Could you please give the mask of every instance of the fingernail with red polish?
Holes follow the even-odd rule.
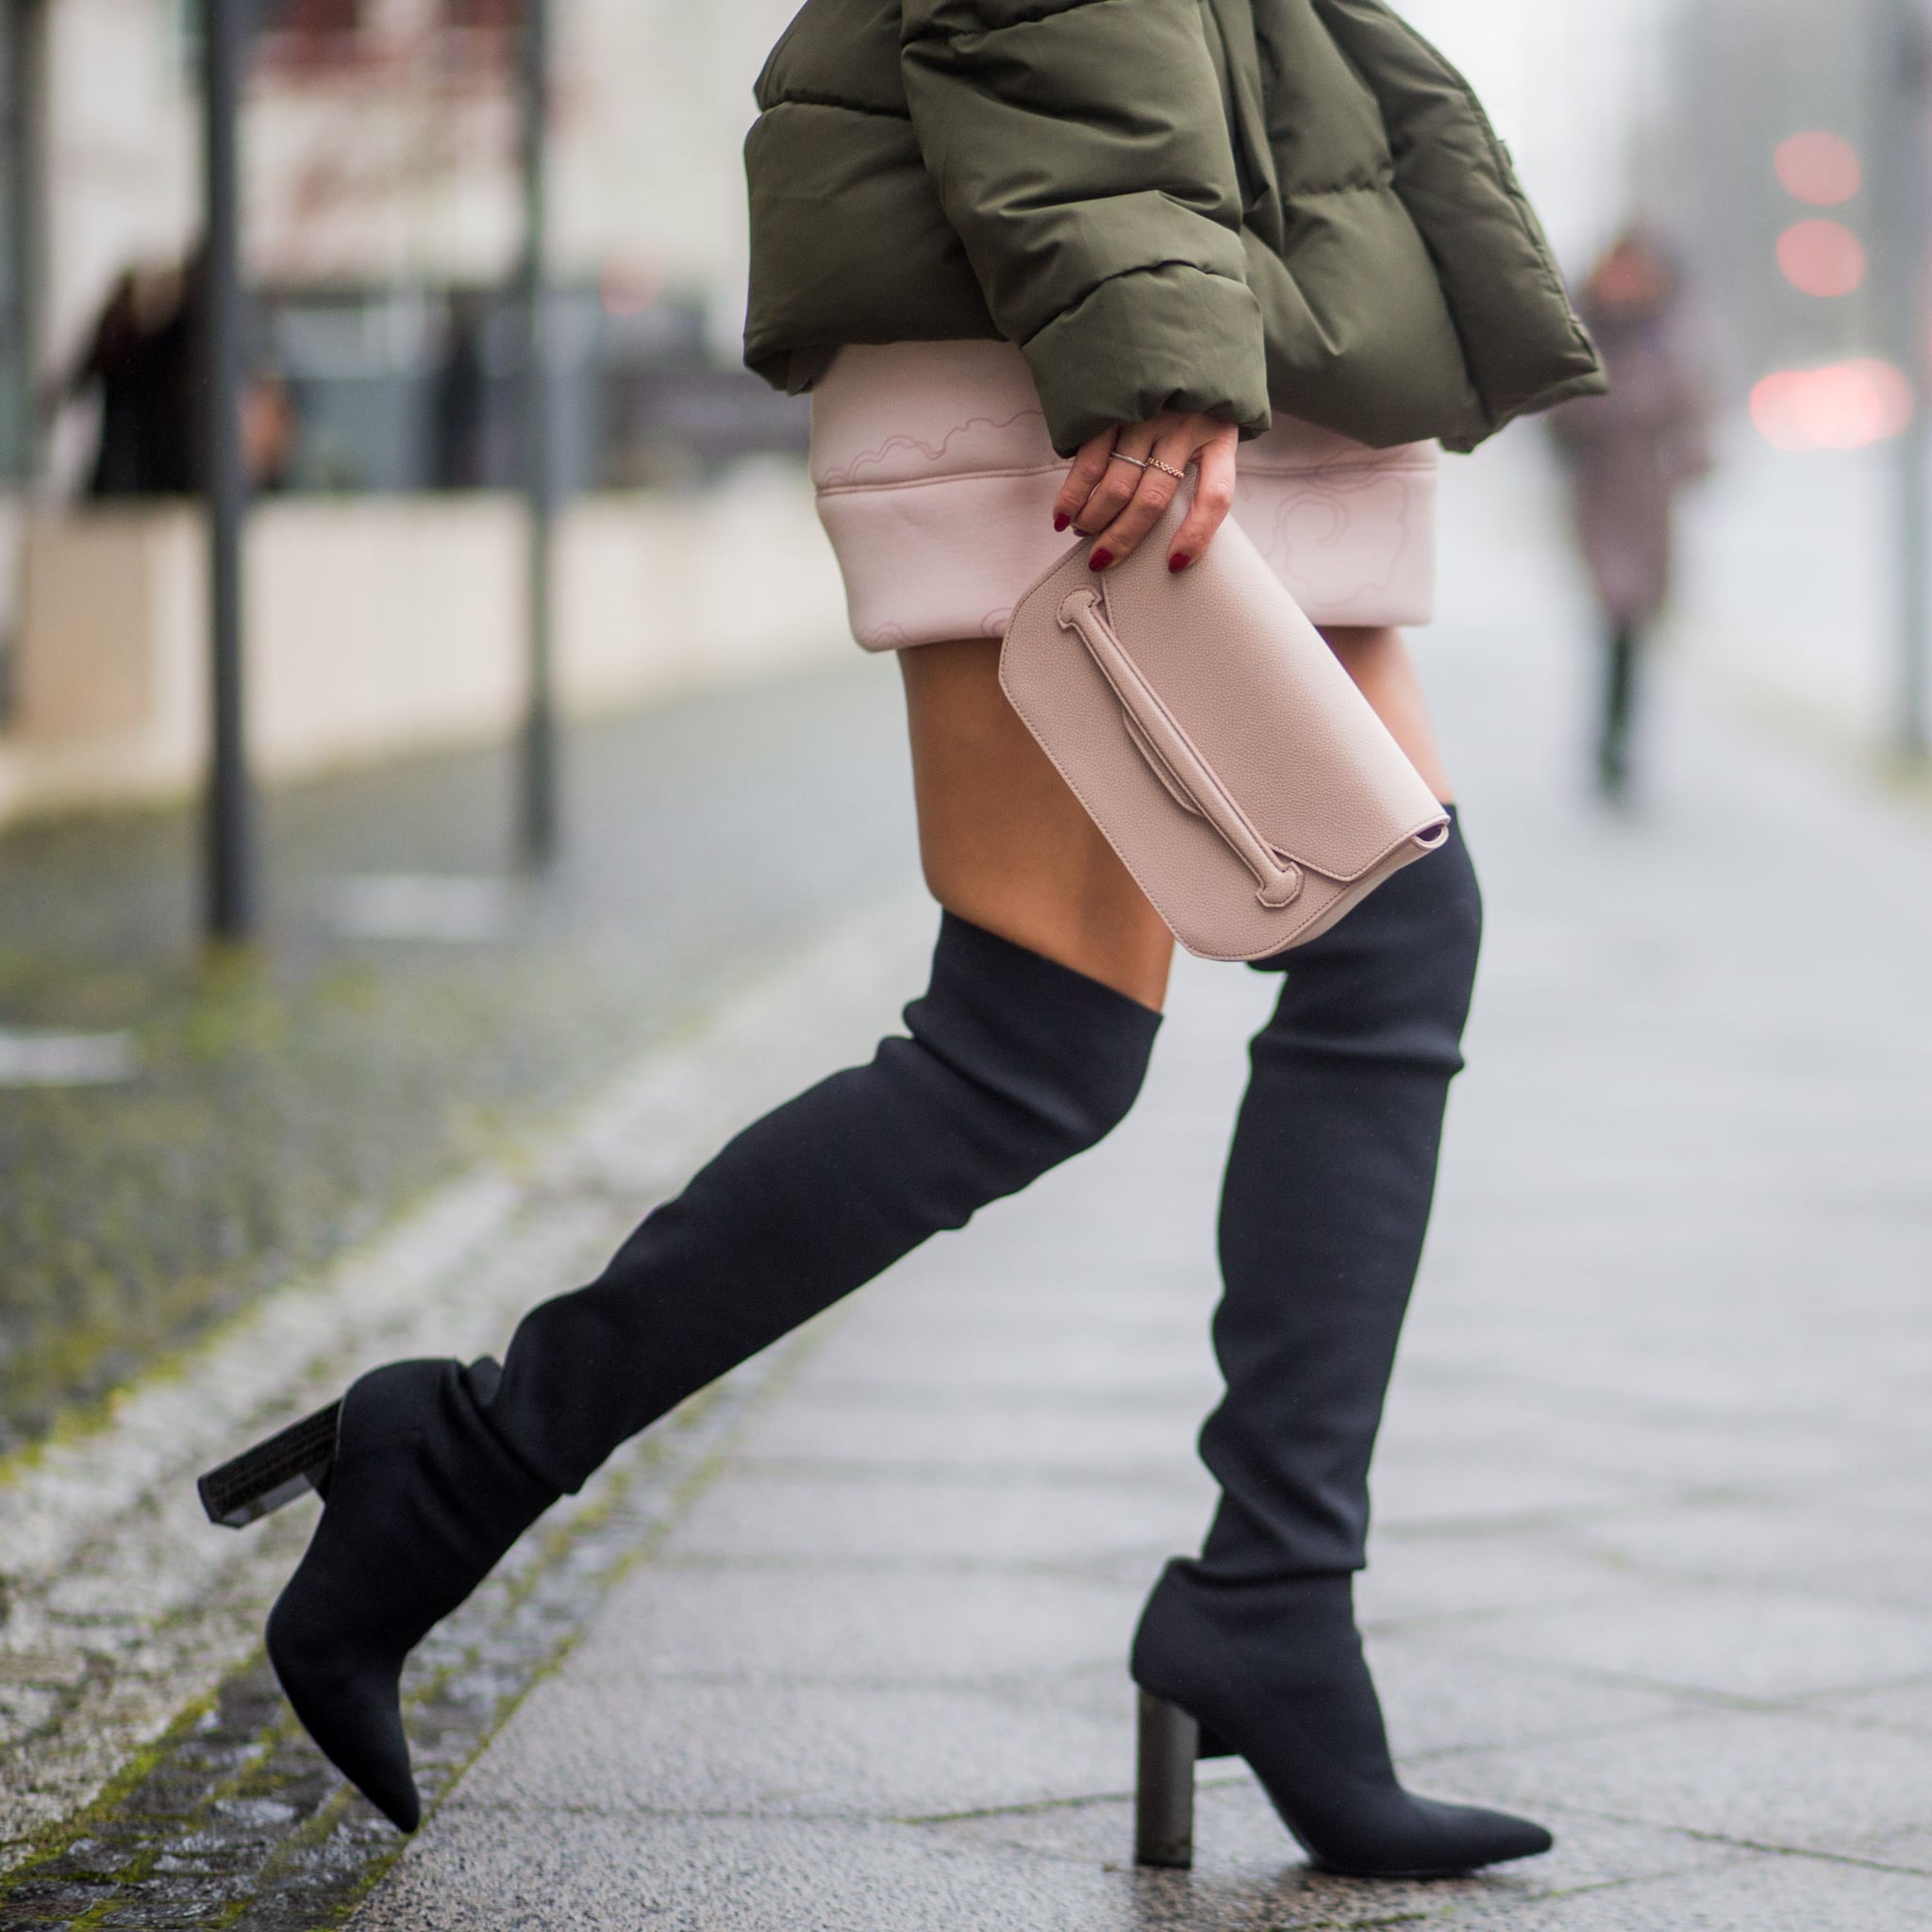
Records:
[[[1095,572],[1105,571],[1113,559],[1112,553],[1107,549],[1103,548],[1095,551],[1090,558],[1090,569]]]
[[[1187,568],[1191,559],[1188,553],[1174,553],[1169,559],[1169,569],[1172,574],[1178,574]]]
[[[1056,513],[1054,517],[1054,529],[1058,532],[1064,532],[1070,527],[1071,520],[1068,516],[1062,513]]]

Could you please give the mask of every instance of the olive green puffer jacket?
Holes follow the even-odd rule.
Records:
[[[1597,362],[1500,143],[1461,77],[1378,0],[808,0],[766,62],[747,149],[753,253],[745,360],[777,387],[807,390],[844,342],[1004,337],[1025,351],[1056,445],[1066,454],[1099,428],[1175,408],[1213,413],[1258,432],[1274,408],[1381,447],[1432,437],[1469,449],[1514,416],[1603,387]]]

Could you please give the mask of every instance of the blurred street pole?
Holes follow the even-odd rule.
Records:
[[[527,688],[521,752],[519,831],[522,857],[528,865],[542,866],[555,856],[558,834],[557,745],[552,658],[552,575],[556,494],[550,361],[551,320],[546,274],[547,115],[549,56],[549,0],[524,0],[520,73],[524,237],[519,291],[526,332],[523,382],[523,451],[528,529]]]
[[[47,0],[9,0],[11,68],[6,111],[10,133],[10,160],[16,173],[8,271],[13,291],[15,341],[20,375],[16,398],[20,425],[19,480],[30,491],[38,488],[44,475],[45,427],[34,396],[37,371],[42,366],[47,261],[45,158],[49,144],[47,42],[49,26]]]
[[[203,297],[203,434],[209,550],[210,725],[205,815],[205,932],[212,939],[240,941],[253,936],[257,922],[253,811],[244,737],[242,550],[247,490],[241,415],[244,376],[238,198],[238,124],[248,0],[205,0],[203,26],[206,255]]]
[[[1916,405],[1909,427],[1899,440],[1896,496],[1899,617],[1896,743],[1901,757],[1914,763],[1924,761],[1932,746],[1932,483],[1928,483],[1928,369],[1932,369],[1932,311],[1927,310],[1928,233],[1926,115],[1927,38],[1923,0],[1889,0],[1880,63],[1879,170],[1893,354],[1911,382]]]

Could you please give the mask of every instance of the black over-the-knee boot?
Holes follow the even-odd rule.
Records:
[[[747,1128],[632,1236],[595,1284],[540,1305],[518,1326],[503,1362],[405,1361],[373,1372],[349,1389],[315,1472],[327,1502],[308,1553],[270,1616],[269,1655],[298,1715],[334,1763],[405,1830],[420,1815],[399,1709],[398,1680],[408,1651],[473,1591],[519,1534],[562,1491],[576,1490],[616,1447],[686,1397],[865,1282],[923,1241],[1097,1141],[1126,1113],[1141,1082],[1159,1016],[1106,986],[948,915],[942,922],[928,991],[906,1011],[908,1036],[886,1039],[870,1064],[837,1074]],[[240,1512],[282,1494],[315,1449],[297,1427],[226,1471],[225,1495]]]
[[[1429,1216],[1447,1087],[1457,1070],[1480,935],[1480,897],[1458,827],[1447,846],[1400,872],[1326,935],[1285,957],[1287,978],[1275,1014],[1252,1043],[1252,1079],[1240,1114],[1224,1184],[1220,1233],[1224,1289],[1213,1332],[1227,1393],[1202,1431],[1202,1455],[1224,1491],[1200,1558],[1171,1563],[1144,1611],[1132,1657],[1135,1679],[1248,1760],[1291,1829],[1319,1863],[1349,1874],[1422,1875],[1456,1872],[1547,1849],[1549,1835],[1527,1822],[1411,1797],[1398,1786],[1352,1612],[1351,1575],[1364,1563],[1370,1458]]]

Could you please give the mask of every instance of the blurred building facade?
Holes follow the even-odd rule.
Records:
[[[1913,80],[1901,61],[1901,6],[1892,0],[1684,0],[1668,21],[1667,67],[1670,82],[1644,198],[1695,262],[1708,300],[1725,375],[1739,394],[1777,369],[1896,352],[1889,304],[1900,242],[1882,192],[1900,93]]]
[[[316,322],[287,336],[298,373],[408,371],[433,359],[450,291],[495,291],[508,283],[521,237],[512,71],[520,10],[515,0],[264,0],[244,125],[245,243],[252,281],[277,306],[316,310]],[[555,0],[557,51],[554,81],[552,268],[558,284],[595,299],[619,349],[658,347],[668,308],[674,336],[696,313],[702,345],[733,354],[745,261],[739,156],[758,50],[790,12],[789,0],[739,0],[700,9],[655,0]],[[188,0],[6,0],[21,20],[41,108],[16,174],[38,179],[42,236],[35,301],[42,358],[55,365],[76,346],[115,275],[131,262],[181,260],[200,225],[195,12]],[[589,317],[564,328],[564,348],[584,355]]]
[[[1596,0],[1590,6],[1552,6],[1541,0],[1397,0],[1398,10],[1467,74],[1510,150],[1536,208],[1565,267],[1578,276],[1615,233],[1642,192],[1643,152],[1633,134],[1654,123],[1663,89],[1666,28],[1681,0]]]
[[[275,772],[506,727],[516,708],[519,555],[513,502],[523,328],[508,291],[521,242],[514,75],[519,0],[262,0],[242,129],[245,257],[258,308],[257,355],[285,392],[296,428],[275,498],[258,512],[251,599],[258,751]],[[565,699],[608,702],[818,648],[836,623],[836,583],[813,563],[808,497],[740,459],[803,449],[804,412],[736,368],[745,256],[740,153],[758,61],[791,9],[791,0],[741,0],[699,8],[664,0],[554,0],[551,256],[559,471],[580,504],[565,519],[558,615]],[[198,10],[192,0],[0,0],[0,814],[186,788],[198,771],[199,555],[192,506],[77,507],[98,427],[98,399],[50,401],[81,355],[108,293],[127,269],[179,267],[194,251],[200,225]],[[707,652],[687,591],[712,525],[807,572],[804,598],[746,584],[737,640]],[[434,584],[452,574],[466,625],[439,621]],[[730,499],[707,525],[688,493],[709,483]],[[359,641],[332,648],[316,593]],[[335,724],[309,730],[319,702]]]
[[[1719,491],[1693,511],[1685,595],[1694,646],[1799,728],[1864,748],[1909,739],[1926,655],[1912,610],[1923,609],[1932,532],[1925,495],[1925,426],[1932,348],[1926,270],[1932,258],[1932,177],[1927,169],[1932,8],[1915,0],[1677,0],[1663,23],[1659,108],[1645,136],[1644,212],[1674,238],[1702,293],[1717,375],[1730,406]]]

